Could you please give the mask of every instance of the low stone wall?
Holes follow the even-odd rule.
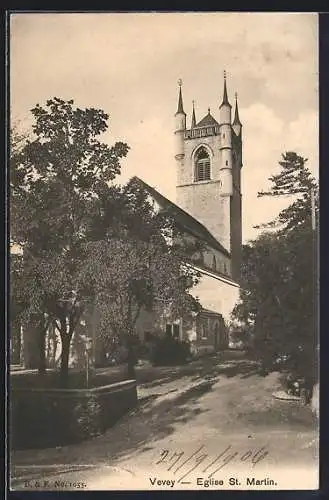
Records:
[[[102,433],[108,428],[116,423],[123,415],[136,406],[137,400],[136,380],[128,380],[109,385],[87,389],[46,389],[34,388],[24,389],[12,388],[10,406],[11,428],[10,437],[12,449],[19,449],[49,447],[59,446],[83,440]]]

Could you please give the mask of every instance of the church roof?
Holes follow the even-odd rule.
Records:
[[[219,126],[219,124],[209,112],[199,123],[197,123],[196,127],[213,126]]]
[[[180,229],[185,231],[200,239],[213,248],[218,250],[230,258],[230,254],[214,236],[210,233],[206,227],[192,216],[186,212],[177,205],[165,197],[155,189],[136,176],[133,178],[138,181],[156,202],[164,209],[169,209],[174,217],[177,225]]]
[[[201,308],[200,314],[204,313],[214,315],[223,317],[221,316],[223,315],[219,313],[210,309],[209,309],[202,307],[202,310]]]

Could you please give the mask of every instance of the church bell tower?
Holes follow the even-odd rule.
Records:
[[[200,121],[196,121],[196,109],[193,101],[191,127],[186,129],[186,116],[183,105],[182,83],[179,79],[178,107],[175,116],[175,156],[177,171],[177,184],[176,188],[177,204],[196,219],[200,221],[231,255],[231,274],[233,279],[239,282],[240,276],[242,241],[241,181],[242,153],[242,126],[239,116],[237,93],[235,97],[235,110],[233,122],[231,117],[232,107],[228,98],[226,72],[224,72],[224,79],[223,96],[218,112],[218,122],[208,107],[208,112]]]

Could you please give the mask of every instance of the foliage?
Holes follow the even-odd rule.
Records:
[[[82,282],[80,272],[86,258],[86,244],[92,236],[95,201],[120,171],[119,161],[128,151],[127,145],[120,142],[111,147],[99,141],[97,137],[107,129],[108,115],[101,110],[75,108],[73,102],[56,98],[47,101],[45,108],[38,105],[31,111],[34,118],[33,138],[26,140],[22,147],[13,147],[11,162],[11,239],[24,250],[22,271],[14,276],[18,283],[14,290],[20,290],[19,302],[24,303],[24,312],[27,319],[34,315],[39,315],[45,332],[49,321],[54,322],[60,333],[62,342],[62,362],[61,367],[64,379],[67,373],[69,345],[76,325],[86,305],[91,298],[87,284]]]
[[[12,148],[11,175],[11,239],[23,248],[23,255],[18,268],[15,263],[12,270],[13,284],[12,291],[25,319],[37,318],[40,332],[40,350],[49,323],[54,324],[60,333],[62,344],[61,369],[63,383],[67,384],[69,348],[73,334],[82,314],[96,306],[101,318],[101,330],[105,336],[118,336],[129,347],[128,365],[133,367],[132,336],[134,327],[142,309],[152,311],[159,316],[165,313],[174,319],[199,308],[198,302],[189,294],[189,289],[198,281],[198,275],[189,264],[189,260],[196,250],[196,246],[179,242],[171,236],[178,233],[171,215],[165,211],[158,213],[154,210],[143,187],[134,179],[124,186],[117,186],[112,182],[120,171],[120,160],[128,153],[128,146],[120,142],[111,147],[101,142],[98,137],[107,129],[108,115],[101,110],[76,108],[73,102],[56,98],[47,101],[45,108],[38,105],[32,110],[34,121],[32,139],[27,139],[21,147]]]
[[[101,427],[100,423],[102,408],[98,400],[97,396],[92,395],[79,403],[74,407],[74,418],[73,422],[74,426],[74,434],[82,439],[86,436],[94,437],[101,434]]]
[[[271,185],[270,190],[266,191],[262,191],[258,193],[259,197],[270,196],[287,196],[291,197],[295,195],[295,200],[279,213],[277,218],[260,227],[275,227],[285,234],[305,226],[310,227],[311,202],[311,196],[312,190],[317,191],[317,184],[307,167],[307,159],[300,156],[293,152],[286,152],[279,163],[281,168],[278,174],[273,175],[269,178]],[[318,210],[318,201],[316,198],[316,207]]]
[[[117,198],[120,216],[111,222],[101,240],[88,243],[88,254],[90,258],[86,260],[83,270],[82,282],[88,282],[93,291],[101,320],[100,329],[104,337],[116,335],[130,348],[136,323],[142,310],[152,312],[158,317],[165,315],[172,320],[184,316],[188,316],[199,309],[199,302],[190,295],[189,290],[198,280],[199,275],[187,262],[195,252],[195,244],[174,243],[170,236],[175,229],[173,220],[164,212],[155,212],[147,199],[147,192],[133,180],[121,189],[121,197]],[[111,215],[104,211],[104,220],[108,222]],[[112,217],[114,212],[111,208]]]
[[[315,268],[315,240],[316,232],[312,229],[311,190],[316,188],[316,184],[306,166],[306,160],[292,152],[284,154],[280,163],[281,171],[270,179],[273,185],[267,193],[262,192],[261,196],[291,195],[298,196],[289,206],[280,212],[277,218],[264,226],[274,228],[274,230],[262,233],[257,239],[244,246],[243,251],[242,282],[240,300],[232,315],[246,326],[252,334],[254,349],[266,369],[287,369],[307,379],[307,384],[312,384],[315,376],[314,356],[316,343],[315,320],[315,287],[316,283]],[[279,366],[274,361],[281,357],[289,359],[289,363],[283,363]]]
[[[248,329],[246,322],[238,321],[235,317],[232,321],[232,317],[228,325],[228,330],[229,342],[235,344],[243,345],[244,348],[248,348],[250,339],[249,332],[250,326]]]
[[[152,354],[152,363],[156,366],[164,366],[181,365],[187,363],[191,355],[190,351],[190,347],[188,342],[179,340],[168,336],[158,339],[154,347]]]

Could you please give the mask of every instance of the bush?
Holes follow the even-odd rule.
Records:
[[[119,337],[114,337],[109,339],[105,344],[104,342],[102,358],[97,361],[96,368],[101,368],[109,366],[116,366],[122,364],[128,363],[128,350],[127,345],[122,342]],[[131,335],[130,340],[132,348],[134,360],[134,365],[136,365],[141,354],[145,354],[142,351],[142,346],[139,337],[136,335]]]
[[[101,434],[102,429],[100,423],[102,408],[96,397],[92,396],[90,398],[79,402],[74,408],[73,429],[72,429],[74,433],[78,438],[83,439],[84,436],[88,436],[92,437]]]
[[[187,363],[191,355],[190,351],[190,347],[189,343],[185,341],[181,341],[170,337],[165,337],[158,340],[155,345],[152,353],[151,358],[153,365],[158,366],[164,366],[179,365]]]

